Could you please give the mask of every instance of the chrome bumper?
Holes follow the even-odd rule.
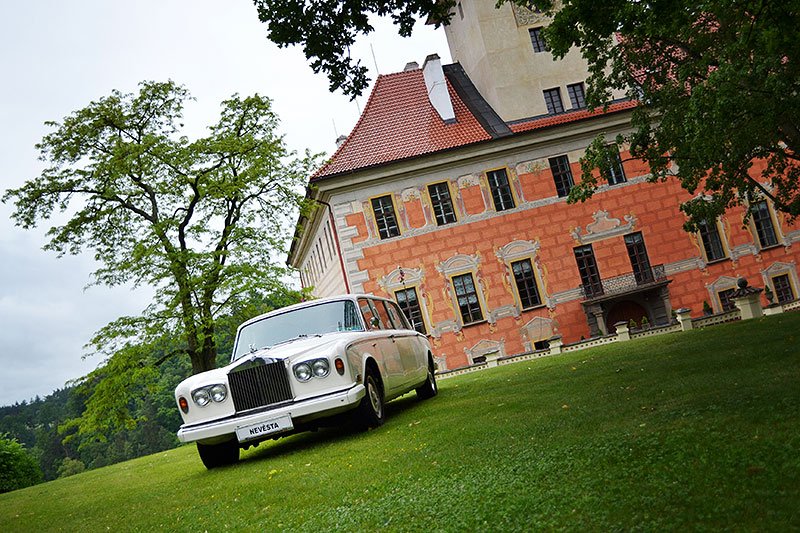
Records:
[[[365,395],[365,388],[363,384],[359,384],[345,391],[315,398],[308,399],[289,405],[265,411],[221,420],[181,427],[177,434],[180,441],[185,443],[211,439],[227,435],[234,436],[237,428],[260,423],[286,415],[290,415],[295,426],[299,422],[334,414],[356,406]]]

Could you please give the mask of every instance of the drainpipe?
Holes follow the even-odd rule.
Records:
[[[349,285],[344,261],[335,221],[333,214],[331,205],[327,202],[315,198],[314,201],[327,207],[329,214],[329,218],[332,229],[338,257],[339,257],[345,288],[347,294],[351,293]]]

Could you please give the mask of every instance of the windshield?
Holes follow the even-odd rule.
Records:
[[[236,360],[242,356],[253,351],[274,346],[281,343],[304,337],[340,331],[362,331],[363,329],[356,306],[351,300],[328,302],[287,312],[269,317],[250,324],[240,330],[238,335],[232,360]]]

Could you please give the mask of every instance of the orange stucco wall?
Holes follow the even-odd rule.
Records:
[[[627,183],[602,190],[586,203],[571,205],[556,197],[551,171],[541,164],[529,172],[516,172],[518,202],[551,201],[529,208],[494,214],[484,179],[472,179],[452,188],[460,221],[437,229],[431,216],[426,224],[424,199],[417,197],[405,199],[402,206],[409,227],[429,230],[380,242],[367,226],[374,223],[365,212],[349,214],[344,221],[358,232],[351,243],[375,243],[362,247],[363,258],[356,260],[356,269],[368,274],[363,290],[379,295],[395,296],[379,282],[398,267],[422,270],[422,279],[414,284],[426,304],[426,323],[430,326],[458,322],[460,315],[452,303],[450,275],[440,271],[443,263],[460,254],[477,258],[477,267],[473,271],[483,299],[483,315],[517,305],[507,264],[497,256],[500,250],[514,241],[530,241],[538,247],[532,257],[537,267],[539,289],[545,299],[559,294],[561,300],[513,315],[501,313],[498,319],[465,326],[457,331],[448,330],[431,336],[438,356],[446,357],[446,368],[456,368],[470,363],[468,351],[482,341],[500,341],[507,356],[530,349],[523,327],[536,317],[552,320],[554,334],[560,334],[568,344],[591,334],[580,296],[574,295],[581,283],[572,248],[580,244],[573,234],[578,227],[584,236],[600,211],[607,212],[607,219],[621,226],[630,225],[629,229],[592,242],[600,275],[604,279],[632,272],[623,234],[641,231],[651,265],[690,264],[667,276],[671,309],[690,307],[694,316],[702,315],[703,301],[715,301],[708,285],[723,276],[747,278],[753,286],[763,286],[763,270],[777,262],[795,265],[800,258],[797,247],[783,245],[730,259],[730,249],[754,243],[754,236],[742,222],[743,209],[731,210],[721,221],[729,258],[705,265],[698,236],[682,231],[685,216],[679,210],[680,203],[690,198],[676,180],[664,183],[629,182],[648,171],[640,161],[625,161]],[[783,235],[800,229],[800,221],[790,225],[780,216],[774,217]],[[581,173],[577,163],[572,165],[575,178]],[[491,206],[485,208],[485,197]],[[699,266],[690,266],[695,259]]]

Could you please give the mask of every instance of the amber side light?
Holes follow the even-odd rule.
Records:
[[[339,375],[343,375],[344,373],[344,364],[342,359],[336,357],[335,362],[335,366],[336,370]]]
[[[184,397],[180,397],[178,401],[179,406],[183,413],[187,414],[189,409],[188,401]]]

